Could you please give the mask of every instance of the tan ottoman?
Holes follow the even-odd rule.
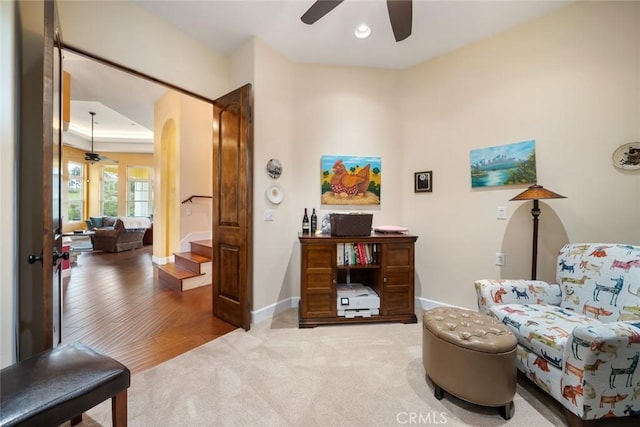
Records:
[[[517,370],[515,362],[517,339],[507,327],[491,316],[464,309],[445,307],[440,307],[426,311],[423,317],[423,363],[427,376],[434,384],[434,395],[439,400],[444,397],[444,391],[466,401],[484,406],[499,407],[500,415],[505,419],[510,419],[514,412],[513,399],[516,390]]]

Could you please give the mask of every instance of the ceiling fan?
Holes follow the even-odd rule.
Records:
[[[409,37],[412,31],[412,0],[387,0],[387,6],[389,17],[395,40],[399,42]],[[323,17],[345,0],[317,0],[311,6],[301,17],[302,22],[311,25]]]
[[[107,161],[111,162],[118,163],[118,161],[109,158],[105,156],[100,155],[94,151],[94,122],[95,112],[88,112],[91,116],[91,152],[85,152],[85,160],[89,161],[93,163],[100,161]]]

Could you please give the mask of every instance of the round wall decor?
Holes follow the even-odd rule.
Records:
[[[267,194],[266,194],[269,201],[274,204],[278,204],[282,202],[284,195],[283,191],[279,185],[275,183],[274,183],[269,186],[267,190]]]
[[[621,169],[630,170],[635,170],[640,169],[640,142],[630,142],[632,143],[623,144],[615,150],[612,157],[614,165],[615,166]]]
[[[279,160],[277,159],[271,159],[267,162],[266,169],[268,174],[271,178],[278,179],[282,172],[282,166]]]

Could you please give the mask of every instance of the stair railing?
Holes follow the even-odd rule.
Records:
[[[183,204],[187,202],[191,202],[192,203],[194,198],[205,198],[212,199],[212,196],[194,195],[193,195],[188,198],[182,201],[181,204]]]

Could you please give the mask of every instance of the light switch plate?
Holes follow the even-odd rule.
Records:
[[[497,214],[496,218],[502,220],[508,219],[507,218],[507,207],[498,207],[497,210]]]
[[[273,221],[273,210],[269,209],[265,209],[264,214],[264,221]]]

